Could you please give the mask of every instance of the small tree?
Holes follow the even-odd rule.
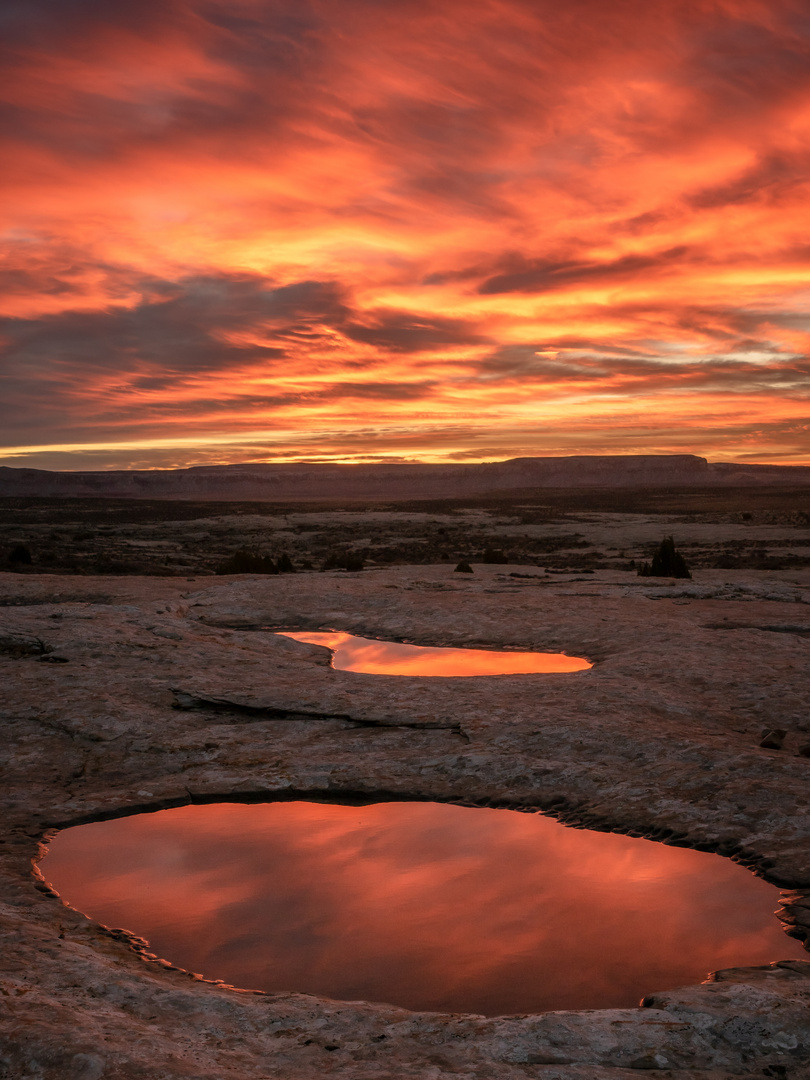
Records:
[[[461,560],[455,568],[454,572],[465,573],[473,573],[473,568],[468,562]]]
[[[279,574],[295,573],[296,571],[289,555],[286,552],[281,554],[277,562],[278,572]]]
[[[483,562],[486,564],[507,564],[509,560],[505,554],[501,549],[495,549],[487,547],[483,554]]]
[[[340,569],[352,572],[358,572],[364,570],[364,560],[360,555],[349,552],[331,552],[327,558],[322,568],[325,571],[329,570]]]
[[[31,565],[32,559],[30,550],[26,545],[20,544],[16,544],[12,549],[8,557],[8,562],[13,565]]]
[[[692,576],[682,555],[676,551],[672,536],[663,539],[650,564],[645,562],[638,570],[638,576],[653,576],[691,579]]]
[[[216,567],[216,573],[220,575],[243,574],[279,574],[279,569],[270,557],[245,549],[240,549]]]

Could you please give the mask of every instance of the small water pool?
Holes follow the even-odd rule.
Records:
[[[224,804],[185,807],[69,828],[57,835],[40,868],[68,903],[109,926],[125,928],[148,939],[154,952],[178,965],[244,988],[303,992],[340,999],[386,1002],[417,1010],[463,1011],[494,1015],[551,1010],[634,1006],[644,994],[699,982],[710,970],[807,956],[797,942],[785,935],[773,914],[778,890],[722,857],[621,836],[567,828],[542,815],[429,803],[390,802],[357,807],[300,801],[252,805]]]
[[[283,635],[297,640],[327,647],[333,652],[333,668],[370,674],[435,676],[441,677],[539,673],[560,673],[584,670],[593,667],[589,660],[560,653],[522,652],[420,646],[365,638],[341,632],[301,632],[283,631]]]

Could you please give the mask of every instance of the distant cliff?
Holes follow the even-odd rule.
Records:
[[[487,464],[241,464],[158,471],[57,472],[0,467],[0,496],[47,497],[106,497],[166,499],[295,501],[299,500],[440,498],[540,488],[810,485],[810,466],[789,466],[713,463],[694,455],[636,455],[521,458]]]

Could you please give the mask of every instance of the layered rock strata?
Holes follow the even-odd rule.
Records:
[[[33,496],[112,497],[169,499],[254,499],[295,501],[345,499],[413,499],[444,498],[536,488],[810,485],[810,467],[725,463],[712,463],[693,454],[520,458],[497,462],[469,464],[284,464],[252,463],[171,470],[55,472],[35,469],[0,467],[0,496]]]

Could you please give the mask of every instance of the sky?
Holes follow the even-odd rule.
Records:
[[[715,460],[810,464],[810,10],[803,0],[207,0],[6,0],[0,9],[0,464],[53,469],[167,468],[244,461],[487,461],[513,457],[580,454],[697,453]]]

